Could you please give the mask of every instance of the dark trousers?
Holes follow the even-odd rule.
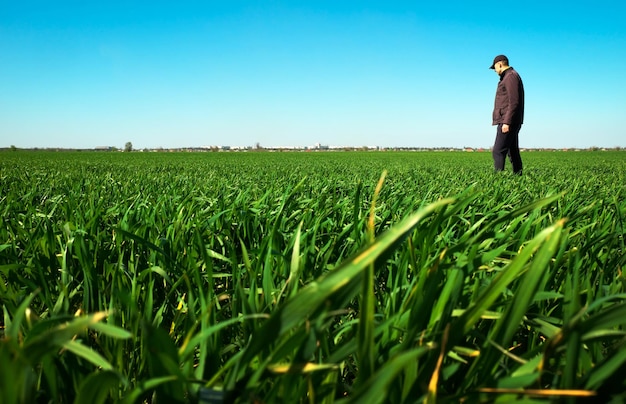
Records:
[[[497,129],[497,133],[494,145],[492,150],[492,154],[494,162],[494,167],[496,171],[500,171],[504,170],[506,156],[508,156],[512,164],[514,173],[520,175],[522,174],[522,162],[520,154],[518,137],[521,125],[512,126],[510,124],[508,133],[502,133],[502,124],[498,124]]]

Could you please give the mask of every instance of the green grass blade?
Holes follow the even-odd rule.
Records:
[[[111,364],[104,358],[101,355],[77,341],[72,340],[66,342],[62,344],[62,347],[70,352],[87,360],[96,366],[104,370],[112,370]]]
[[[361,386],[361,388],[353,392],[347,400],[338,400],[338,403],[353,403],[376,404],[385,402],[387,394],[391,385],[406,367],[409,366],[431,349],[427,347],[422,347],[404,352],[391,359],[375,373],[364,383]]]
[[[76,404],[82,403],[97,404],[102,404],[106,402],[110,402],[117,397],[119,387],[123,382],[122,377],[117,373],[113,371],[101,371],[99,372],[90,374],[81,384],[78,389],[75,401]]]
[[[252,362],[254,357],[263,350],[270,348],[276,339],[297,325],[303,322],[322,307],[330,310],[334,307],[327,307],[334,297],[339,297],[343,306],[347,298],[354,296],[360,291],[361,281],[360,277],[366,269],[385,253],[394,248],[409,235],[422,219],[439,209],[453,202],[453,198],[448,198],[429,205],[404,220],[384,233],[372,244],[334,270],[329,272],[319,280],[310,283],[299,291],[297,295],[280,306],[253,336],[241,360],[244,364]],[[234,388],[234,379],[228,389]]]

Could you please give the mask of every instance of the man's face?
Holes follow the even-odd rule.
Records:
[[[494,66],[494,70],[499,76],[502,71],[502,68],[503,64],[500,60],[500,62],[497,62]]]

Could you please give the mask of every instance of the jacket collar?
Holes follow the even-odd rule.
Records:
[[[513,70],[512,67],[509,66],[508,68],[503,71],[500,75],[500,80],[502,80],[509,71]]]

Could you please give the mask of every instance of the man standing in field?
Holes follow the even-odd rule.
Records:
[[[509,65],[509,59],[504,55],[497,55],[489,69],[494,69],[500,78],[497,88],[493,113],[493,125],[497,125],[497,133],[492,152],[495,170],[500,171],[504,170],[505,159],[508,154],[512,164],[514,174],[522,175],[522,162],[519,149],[518,135],[523,123],[524,111],[524,89],[520,75]]]

